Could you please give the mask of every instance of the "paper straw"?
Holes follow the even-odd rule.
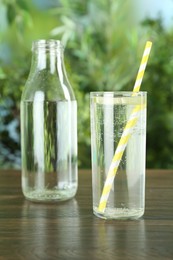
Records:
[[[128,141],[131,136],[133,129],[133,128],[136,124],[141,110],[144,109],[145,105],[141,106],[142,105],[136,105],[132,112],[128,121],[125,127],[122,135],[119,142],[113,158],[110,166],[104,186],[102,194],[100,200],[98,210],[103,213],[105,210],[110,191],[116,174],[121,160],[125,149],[127,145]],[[133,95],[140,90],[140,88],[144,74],[147,63],[151,49],[152,45],[152,42],[147,41],[144,51],[139,69],[137,75],[133,91],[134,93]]]
[[[148,41],[147,40],[145,47],[143,55],[140,66],[138,71],[137,76],[133,90],[133,92],[137,92],[141,89],[140,88],[144,74],[147,63],[151,49],[152,45],[152,42]]]

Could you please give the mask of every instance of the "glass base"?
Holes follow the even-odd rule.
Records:
[[[137,209],[119,208],[106,208],[104,212],[100,212],[97,207],[94,207],[93,210],[94,215],[95,215],[100,218],[105,219],[117,219],[121,220],[126,219],[139,219],[144,213],[144,209],[142,208]]]
[[[34,191],[30,191],[26,192],[24,191],[23,193],[26,199],[27,199],[34,202],[53,202],[64,201],[70,199],[74,197],[76,193],[76,189],[72,189],[68,190],[58,190],[60,191],[50,190]]]

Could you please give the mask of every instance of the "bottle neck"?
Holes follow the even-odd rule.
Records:
[[[61,43],[58,41],[51,40],[47,41],[45,40],[41,40],[33,43],[32,49],[33,53],[32,58],[32,64],[31,69],[38,72],[39,71],[45,70],[51,74],[53,74],[57,72],[61,74],[61,70],[63,69],[63,49]]]
[[[35,95],[36,91],[41,91],[46,97],[47,100],[75,100],[74,94],[68,79],[64,64],[63,53],[63,48],[60,42],[55,40],[41,40],[33,42],[32,49],[33,54],[32,57],[32,63],[30,73],[26,85],[25,91],[22,98],[25,99],[33,100]]]

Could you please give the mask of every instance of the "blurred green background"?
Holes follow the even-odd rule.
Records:
[[[154,19],[148,18],[140,23],[136,23],[134,18],[137,11],[131,6],[130,1],[114,0],[91,0],[85,1],[75,0],[71,1],[65,0],[0,0],[0,168],[20,168],[20,112],[19,108],[21,93],[29,72],[31,61],[31,45],[33,40],[53,38],[62,40],[65,47],[65,61],[67,72],[78,102],[78,134],[79,168],[90,168],[90,128],[89,105],[89,91],[99,91],[132,90],[145,44],[146,40],[150,40],[154,43],[141,88],[148,92],[147,151],[147,168],[173,168],[173,162],[173,82],[173,24],[168,28],[163,27],[163,19],[160,15]]]

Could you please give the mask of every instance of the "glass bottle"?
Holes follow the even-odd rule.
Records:
[[[39,40],[32,43],[32,61],[30,73],[21,98],[21,139],[22,161],[22,190],[25,197],[32,201],[49,202],[66,200],[71,198],[76,194],[78,181],[77,178],[77,103],[74,94],[67,77],[64,64],[63,51],[63,47],[60,41],[52,40]]]

